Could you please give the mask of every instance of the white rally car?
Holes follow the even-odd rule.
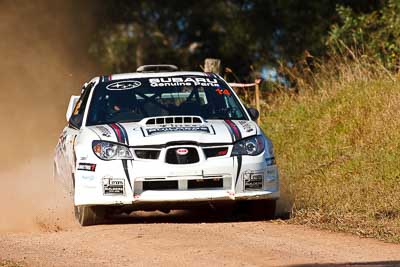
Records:
[[[273,217],[277,200],[280,194],[278,172],[275,162],[272,143],[254,121],[258,116],[258,110],[245,107],[231,88],[219,75],[199,72],[182,72],[169,65],[141,66],[136,73],[121,74],[93,78],[83,86],[80,96],[72,96],[67,111],[67,125],[60,136],[55,153],[54,170],[55,176],[73,196],[76,217],[81,225],[98,224],[107,214],[137,210],[167,210],[194,206],[201,203],[218,204],[227,202],[233,204],[241,203],[265,218]]]

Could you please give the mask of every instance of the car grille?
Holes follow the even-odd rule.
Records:
[[[169,148],[167,151],[166,156],[166,162],[170,164],[190,164],[194,163],[199,162],[199,156],[196,148],[190,147],[177,147],[173,148]],[[178,155],[177,150],[179,149],[187,149],[188,151],[186,155]]]
[[[143,191],[150,190],[171,190],[178,189],[178,181],[174,180],[176,181],[147,181],[143,182]]]
[[[232,186],[232,176],[226,176],[214,175],[212,176],[200,176],[197,178],[191,177],[189,178],[184,176],[174,177],[169,177],[167,180],[167,177],[142,177],[142,180],[134,182],[134,194],[139,195],[145,191],[153,190],[157,191],[172,190],[186,191],[197,190],[220,190],[224,189],[229,190]]]
[[[197,143],[191,142],[174,141],[166,144],[166,151],[164,155],[163,149],[158,148],[157,146],[151,147],[141,147],[133,148],[134,153],[138,159],[159,160],[161,155],[163,160],[167,163],[172,164],[189,164],[196,163],[200,161],[200,157],[199,153],[200,149],[204,153],[205,159],[219,157],[227,156],[229,151],[229,146],[213,147],[199,147]],[[187,153],[183,155],[176,152],[178,149],[182,149],[187,150]]]
[[[222,188],[223,186],[223,179],[221,178],[215,178],[213,179],[202,179],[192,180],[188,180],[188,189],[198,189],[217,188]]]

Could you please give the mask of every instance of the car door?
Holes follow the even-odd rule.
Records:
[[[91,83],[86,86],[83,89],[80,97],[76,104],[67,126],[64,128],[62,136],[64,144],[63,145],[64,150],[66,170],[67,176],[71,177],[71,176],[75,171],[76,157],[74,148],[77,136],[78,136],[83,123],[83,120],[88,100],[91,90],[93,86],[93,83]]]

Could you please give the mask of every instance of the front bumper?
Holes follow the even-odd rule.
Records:
[[[75,205],[130,205],[159,204],[171,202],[196,202],[228,200],[278,199],[280,195],[278,170],[276,165],[268,166],[263,153],[257,156],[225,157],[208,159],[195,164],[181,165],[168,164],[164,162],[147,160],[143,161],[105,161],[95,158],[91,158],[91,164],[96,164],[95,171],[78,170],[79,164],[84,162],[78,162],[75,174],[75,192],[74,196]],[[119,191],[111,194],[109,191],[105,192],[105,182],[118,181]],[[160,181],[166,184],[175,186],[163,188],[148,186],[150,184],[159,184]],[[204,188],[200,188],[203,181],[214,181]],[[86,158],[84,163],[89,163]],[[256,177],[256,182],[251,180]],[[124,190],[119,190],[122,186]]]
[[[193,201],[216,200],[230,200],[253,199],[265,199],[278,198],[279,196],[276,191],[274,192],[266,191],[254,192],[248,193],[250,192],[236,194],[230,191],[218,190],[195,190],[187,191],[173,190],[168,191],[146,191],[135,201],[140,202],[159,202],[170,201],[174,202],[179,201]]]

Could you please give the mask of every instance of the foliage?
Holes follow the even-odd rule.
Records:
[[[388,0],[382,8],[366,14],[355,14],[350,7],[339,6],[337,10],[340,18],[340,24],[334,24],[330,31],[327,43],[333,53],[347,53],[349,49],[359,54],[371,56],[382,61],[384,65],[393,70],[400,67],[400,1],[396,0]]]
[[[304,224],[327,229],[350,232],[363,236],[374,237],[390,241],[400,242],[400,194],[400,175],[398,164],[400,157],[399,137],[400,115],[400,81],[385,69],[376,65],[373,60],[363,57],[355,60],[334,58],[317,66],[313,78],[304,82],[298,94],[281,93],[272,103],[264,106],[263,123],[264,130],[271,138],[275,145],[276,156],[285,193],[284,197],[293,211],[291,222]]]
[[[166,63],[173,63],[185,67],[196,69],[203,61],[205,57],[214,57],[223,58],[225,64],[231,66],[238,73],[248,73],[250,64],[257,59],[265,58],[261,42],[257,43],[251,39],[257,34],[257,28],[251,25],[251,20],[255,17],[250,4],[233,1],[217,1],[204,0],[196,2],[170,0],[167,4],[149,0],[151,1],[135,1],[135,5],[130,1],[106,2],[105,27],[99,34],[98,39],[92,47],[92,54],[101,55],[103,65],[107,66],[110,71],[129,71],[142,64]],[[270,35],[267,23],[262,22],[264,34]],[[259,20],[264,20],[262,16],[257,16]],[[117,11],[123,10],[122,15]]]
[[[233,70],[241,80],[252,79],[251,72],[260,70],[265,65],[274,66],[278,59],[290,62],[296,61],[307,48],[313,55],[325,55],[325,37],[330,25],[337,20],[335,8],[336,3],[350,6],[356,10],[375,9],[377,0],[350,1],[346,0],[335,1],[331,0],[311,1],[285,0],[276,1],[270,0],[237,0],[215,1],[210,0],[188,1],[171,0],[167,2],[152,0],[131,0],[112,1],[104,0],[97,3],[101,8],[101,21],[91,51],[110,72],[132,71],[140,64],[172,63],[188,69],[198,69],[205,57],[216,57],[222,59],[223,65]]]

